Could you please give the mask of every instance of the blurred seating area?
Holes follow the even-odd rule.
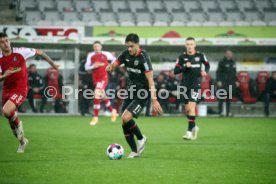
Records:
[[[233,114],[242,114],[243,110],[247,111],[252,110],[260,114],[264,114],[264,103],[265,99],[267,83],[268,79],[273,75],[266,71],[260,71],[255,74],[256,78],[251,77],[249,71],[238,71],[236,81],[236,86],[232,86],[232,100],[233,111],[237,112]],[[177,88],[181,81],[181,76],[175,76],[172,71],[168,70],[163,71],[159,71],[156,73],[155,80],[157,91],[164,90],[169,90],[169,98],[160,101],[162,106],[166,113],[183,113],[183,101],[178,99],[177,92]],[[218,99],[211,93],[214,88],[215,92],[219,89],[216,84],[216,79],[209,74],[202,78],[201,87],[201,93],[202,97],[199,103],[208,105],[208,114],[218,115],[217,108]],[[276,99],[271,98],[269,101],[276,105]]]
[[[276,0],[45,0],[41,1],[37,0],[12,0],[13,4],[17,10],[17,17],[23,19],[23,23],[29,25],[54,25],[107,26],[276,26]]]

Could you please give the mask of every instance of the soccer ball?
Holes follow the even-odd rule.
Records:
[[[119,144],[114,143],[114,144],[109,145],[106,151],[106,153],[109,158],[109,159],[114,160],[118,160],[122,158],[124,154],[124,148]]]

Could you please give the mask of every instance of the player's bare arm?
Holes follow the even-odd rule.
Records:
[[[153,78],[153,71],[151,71],[146,73],[145,74],[145,75],[148,81],[149,85],[150,92],[151,94],[151,98],[152,102],[153,110],[159,113],[160,114],[164,113],[163,112],[162,108],[157,100],[156,91]]]
[[[115,69],[115,68],[119,65],[116,61],[112,63],[107,66],[106,69],[107,71],[111,71]]]
[[[7,77],[11,75],[13,73],[15,73],[11,70],[6,70],[4,74],[2,75],[0,75],[0,81],[2,81]]]
[[[86,66],[85,70],[86,68],[86,71],[92,70],[96,69],[105,65],[104,63],[100,62],[96,62],[92,65],[88,66]]]
[[[58,70],[59,65],[55,64],[53,60],[44,52],[41,50],[37,49],[36,51],[36,55],[39,55],[40,56],[50,64],[54,69]]]
[[[105,64],[101,62],[95,62],[97,63],[93,64],[94,65],[94,69],[104,66]]]

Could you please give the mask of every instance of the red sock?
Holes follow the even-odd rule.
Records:
[[[7,117],[9,121],[17,126],[18,126],[18,125],[20,121],[17,115],[16,111],[12,111],[14,112],[11,112],[10,116]]]
[[[100,109],[100,99],[96,99],[95,97],[94,102],[94,106],[93,104],[94,112],[94,117],[98,117]]]
[[[113,108],[111,105],[110,101],[107,97],[106,99],[104,99],[105,106],[109,109],[110,112],[112,112]]]

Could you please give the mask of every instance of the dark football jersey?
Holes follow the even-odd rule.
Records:
[[[129,86],[132,85],[136,85],[136,89],[149,89],[149,86],[148,81],[145,75],[146,72],[148,72],[152,71],[152,67],[150,58],[147,53],[143,50],[140,50],[138,54],[139,55],[134,56],[130,54],[128,50],[125,50],[119,55],[116,61],[119,64],[124,64],[125,67],[128,73],[129,79],[128,77]]]
[[[174,71],[176,75],[182,73],[182,83],[187,85],[191,85],[200,83],[201,79],[202,64],[206,65],[205,66],[205,71],[208,72],[209,72],[210,66],[206,57],[204,53],[201,53],[197,51],[194,55],[190,55],[186,53],[185,52],[178,57],[176,63]],[[191,67],[186,67],[186,63],[189,62],[191,63]]]
[[[236,80],[236,62],[233,60],[232,59],[228,60],[227,58],[224,58],[219,62],[218,67],[216,72],[217,76],[217,81],[220,81],[224,83],[225,84],[234,84]]]

